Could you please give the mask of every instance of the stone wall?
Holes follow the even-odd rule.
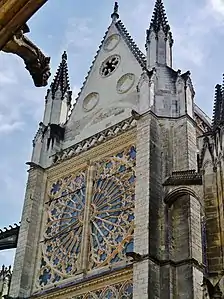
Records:
[[[39,232],[41,224],[41,220],[43,205],[43,200],[45,188],[45,182],[46,180],[43,169],[34,167],[29,170],[25,199],[22,216],[21,224],[13,270],[12,281],[10,291],[10,296],[15,297],[23,297],[27,298],[30,295],[33,277],[35,270],[34,268],[38,242],[39,240]]]

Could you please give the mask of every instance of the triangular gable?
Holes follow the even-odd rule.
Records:
[[[65,133],[65,142],[64,147],[68,147],[71,143],[78,142],[103,130],[109,126],[113,125],[129,117],[132,109],[137,110],[138,99],[136,87],[143,70],[146,66],[146,57],[139,49],[130,36],[122,22],[118,21],[111,24],[107,31],[101,44],[76,101],[76,103],[66,124]]]

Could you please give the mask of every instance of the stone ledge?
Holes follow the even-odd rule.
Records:
[[[171,186],[190,185],[202,185],[202,174],[199,173],[194,170],[188,170],[184,171],[177,171],[171,173],[173,174],[164,181],[163,186]]]

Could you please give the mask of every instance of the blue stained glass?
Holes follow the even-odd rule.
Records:
[[[107,213],[99,213],[98,216],[102,218],[103,218],[107,217]],[[106,208],[105,208],[106,210],[108,209]]]
[[[113,291],[109,289],[109,290],[106,291],[103,297],[103,299],[116,299],[116,295]]]
[[[68,190],[63,190],[65,191],[62,191],[61,195],[64,196],[68,194],[69,193]]]
[[[57,282],[61,280],[61,277],[57,274],[55,274],[55,276],[53,280],[53,283]]]
[[[46,231],[46,233],[47,235],[51,233],[52,229],[51,227],[48,227]]]
[[[106,168],[111,168],[113,166],[112,162],[108,162],[107,164],[106,162]]]
[[[123,239],[121,235],[120,235],[115,239],[116,241],[116,242],[120,243],[122,240]]]
[[[78,215],[78,212],[76,211],[72,212],[71,214],[73,217]]]
[[[103,241],[103,239],[101,235],[99,233],[98,236],[98,241],[101,242]]]
[[[114,258],[111,259],[111,263],[115,263],[119,261],[119,258],[117,254],[116,254]]]
[[[116,156],[116,157],[121,158],[123,157],[124,153],[125,152],[120,152],[122,153],[118,153]]]
[[[102,178],[101,180],[100,178],[97,182],[97,188],[99,188],[103,182]]]
[[[118,170],[120,172],[124,172],[126,170],[126,166],[125,165],[121,165]]]
[[[122,297],[121,295],[120,299],[132,299],[133,297],[133,285],[129,283],[125,285],[122,291]]]
[[[104,261],[106,259],[107,255],[108,254],[104,253],[100,255],[100,261]]]
[[[51,278],[51,274],[49,269],[49,271],[45,269],[43,272],[43,273],[40,277],[39,275],[40,285],[44,284],[45,286]]]
[[[136,150],[134,146],[132,146],[129,153],[129,157],[133,160],[136,159]]]
[[[55,265],[58,265],[59,261],[58,257],[56,257],[53,261],[54,266]]]
[[[128,217],[129,222],[130,221],[133,221],[134,219],[134,215],[132,214],[131,213]]]
[[[116,215],[120,213],[121,212],[116,212],[112,214],[114,215],[112,216],[111,216],[110,220],[112,223],[116,223],[117,221],[117,217],[112,217],[114,216],[118,216]]]
[[[135,181],[135,176],[133,175],[128,179],[130,180],[128,180],[130,184],[134,183]]]
[[[55,195],[56,193],[60,191],[61,185],[61,184],[58,180],[58,182],[53,184],[52,186],[51,193]]]
[[[47,248],[48,249],[45,251],[50,252],[52,251],[52,245],[48,245]]]
[[[133,240],[131,241],[127,244],[125,248],[125,252],[133,252],[134,248]]]
[[[67,273],[71,272],[72,268],[72,266],[70,265],[68,265],[65,270],[66,270],[66,274]]]
[[[51,212],[52,215],[56,215],[57,213],[57,209],[54,208]]]
[[[70,199],[67,203],[67,206],[72,207],[74,206],[74,201],[73,203]]]

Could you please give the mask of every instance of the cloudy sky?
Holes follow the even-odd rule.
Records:
[[[42,118],[44,106],[44,97],[46,93],[46,88],[35,88],[31,79],[23,64],[21,59],[13,55],[0,53],[0,152],[1,156],[0,169],[0,228],[20,221],[21,212],[27,175],[25,162],[30,160],[32,145],[32,140]],[[224,59],[223,55],[224,39],[224,0],[182,0],[180,5],[180,0],[164,0],[169,22],[174,36],[174,69],[190,70],[196,92],[196,102],[210,117],[212,113],[214,87],[217,83],[221,83],[224,70]],[[60,61],[62,52],[67,50],[71,85],[75,95],[78,92],[102,38],[111,21],[110,17],[114,2],[110,0],[103,1],[83,0],[71,0],[61,1],[48,0],[47,4],[28,22],[31,31],[28,35],[43,51],[47,55],[51,56],[51,66],[53,76]],[[155,0],[120,0],[120,17],[130,33],[140,47],[144,52],[145,33],[150,21]],[[0,264],[11,264],[15,250],[0,252]]]

